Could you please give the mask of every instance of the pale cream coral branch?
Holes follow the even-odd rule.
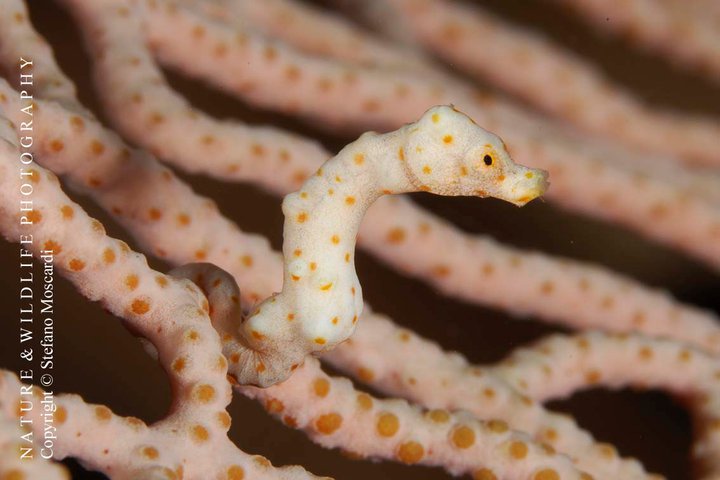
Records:
[[[16,0],[0,2],[0,24],[2,28],[3,40],[0,44],[0,57],[6,72],[19,79],[20,72],[19,65],[27,61],[33,61],[33,90],[42,90],[45,98],[63,102],[68,99],[74,98],[76,94],[75,86],[56,66],[51,47],[47,43],[31,26],[28,12],[23,2]]]
[[[534,131],[542,129],[544,135],[568,148],[581,146],[558,125],[553,126],[545,120],[533,116],[496,97],[479,92],[429,64],[425,65],[427,72],[420,74],[411,70],[359,68],[347,63],[326,61],[284,48],[282,42],[272,41],[243,28],[225,29],[211,23],[198,22],[198,16],[182,15],[189,12],[169,6],[177,23],[189,25],[199,45],[207,54],[202,64],[185,65],[178,47],[169,45],[164,49],[163,32],[155,26],[149,32],[150,37],[157,39],[161,61],[167,53],[169,64],[253,102],[334,122],[340,121],[372,126],[379,124],[397,126],[397,115],[402,120],[413,118],[411,102],[423,104],[444,103],[459,104],[479,120],[487,118],[488,125],[506,116],[514,127],[528,126],[531,138]],[[577,153],[581,156],[593,155],[615,165],[636,164],[643,170],[663,176],[675,183],[692,186],[692,192],[706,194],[717,201],[720,177],[706,171],[696,175],[674,167],[678,160],[667,156],[667,151],[651,156],[638,154],[619,148],[611,149],[585,138],[581,145],[585,151]],[[258,91],[260,72],[267,72],[266,78],[285,85],[287,92],[301,90],[307,92],[311,99],[318,99],[314,107],[310,101],[301,102],[291,94],[284,92],[276,98]],[[233,69],[232,60],[247,62],[255,67],[250,71]],[[356,93],[357,86],[365,90],[355,102],[343,93]],[[226,82],[224,70],[237,72],[233,80]],[[227,67],[213,76],[212,67]],[[316,105],[331,107],[320,112]],[[317,75],[317,91],[311,87]],[[294,3],[287,2],[284,7],[289,9]],[[152,3],[155,12],[159,4]],[[681,181],[677,176],[688,177]],[[340,79],[335,78],[339,69]]]
[[[682,342],[647,338],[637,335],[607,335],[595,332],[573,336],[555,336],[543,340],[531,348],[517,350],[505,361],[496,366],[485,368],[472,367],[460,356],[446,356],[435,346],[406,330],[375,320],[378,325],[369,330],[361,326],[347,345],[327,355],[332,364],[361,379],[368,380],[383,392],[419,401],[431,407],[452,409],[463,408],[490,418],[500,419],[512,426],[521,425],[524,430],[573,456],[581,450],[579,465],[594,474],[620,467],[624,470],[610,471],[610,478],[627,478],[637,465],[617,463],[617,452],[609,445],[587,444],[588,439],[576,434],[567,420],[542,410],[530,401],[521,408],[510,400],[526,397],[542,402],[564,397],[584,388],[620,388],[627,387],[664,389],[688,404],[694,416],[697,441],[693,449],[706,478],[714,478],[720,457],[720,366],[717,359]],[[400,361],[412,357],[412,362]]]
[[[635,110],[642,110],[640,102],[602,78],[591,66],[532,35],[514,33],[516,29],[475,8],[467,16],[464,8],[456,7],[440,11],[434,16],[426,14],[422,17],[434,25],[448,15],[472,26],[465,36],[453,32],[457,29],[446,25],[440,38],[432,38],[449,48],[455,54],[454,43],[462,39],[470,50],[467,55],[452,60],[453,64],[477,63],[479,67],[486,67],[488,76],[496,76],[508,85],[518,85],[514,93],[521,96],[532,96],[532,100],[542,103],[552,103],[558,98],[583,97],[587,94],[581,90],[588,89],[604,99],[594,102],[592,108],[580,111],[606,125],[610,122],[619,135],[626,135],[629,129],[633,131],[645,124],[642,120],[630,122],[617,115],[598,115],[596,111],[605,112],[621,103],[629,114],[634,110],[627,105],[636,105]],[[211,11],[212,16],[232,25],[228,18],[234,18],[242,30],[245,24],[249,29],[258,28],[304,52],[319,37],[325,39],[333,37],[333,32],[353,27],[341,18],[307,6],[295,0],[275,0],[268,2],[254,2],[246,0],[220,0],[208,3],[186,0],[188,4]],[[699,144],[688,135],[668,145],[667,139],[683,130],[677,129],[667,132],[670,136],[661,134],[666,125],[663,121],[659,129],[642,129],[652,143],[656,154],[642,163],[646,168],[655,169],[668,161],[665,157],[674,149],[697,149]],[[413,22],[387,11],[391,2],[377,0],[356,5],[363,12],[370,12],[369,17],[381,26],[388,17],[396,19],[386,33],[394,37],[411,39]],[[715,200],[720,200],[720,174],[711,168],[695,167],[691,175],[692,189]],[[356,63],[357,50],[350,42],[332,41],[332,51],[326,56]],[[516,50],[530,50],[527,55],[537,67],[530,72],[525,69],[519,70],[511,62],[517,55]],[[397,44],[384,44],[382,51],[404,59],[408,56],[406,49]],[[444,78],[443,72],[427,61],[416,68],[423,67],[423,76]],[[355,27],[350,34],[365,43],[371,43],[376,39],[364,30]],[[282,27],[287,22],[300,24],[301,20],[315,28],[299,28],[290,35]],[[483,35],[493,37],[493,42],[474,38],[473,32],[479,28],[477,24],[487,24]],[[397,62],[385,62],[383,56],[373,57],[368,65],[399,67]],[[539,76],[538,82],[553,86],[545,88],[528,88],[526,84]],[[708,119],[699,130],[706,131],[718,130],[717,122],[710,124]],[[701,152],[712,162],[716,161],[715,148]],[[474,59],[490,56],[492,61],[479,62]],[[554,88],[555,78],[563,83],[563,88]],[[353,0],[335,0],[342,4],[353,4]],[[630,156],[629,161],[642,162],[638,156]],[[568,83],[580,85],[576,89],[568,88]],[[492,45],[492,48],[477,48],[477,45]],[[507,52],[511,47],[505,44],[514,44],[513,52]],[[665,139],[658,147],[657,137]],[[506,41],[498,41],[494,36],[501,36]],[[435,4],[430,1],[426,6],[422,11]],[[560,106],[573,103],[572,98]],[[549,61],[554,68],[546,68]],[[693,124],[692,118],[684,123]],[[476,10],[478,18],[472,18]],[[407,8],[413,12],[417,8]]]

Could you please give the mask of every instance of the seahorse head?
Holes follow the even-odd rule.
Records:
[[[421,190],[442,195],[462,195],[498,198],[521,206],[543,194],[548,187],[547,172],[516,164],[511,158],[502,140],[494,134],[482,128],[466,115],[451,106],[436,106],[428,110],[419,121],[408,126],[408,135],[405,152],[410,173]]]

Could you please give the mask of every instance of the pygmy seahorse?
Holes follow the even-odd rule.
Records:
[[[480,127],[467,116],[450,106],[437,106],[428,110],[419,120],[387,134],[365,133],[324,164],[297,192],[287,195],[283,201],[284,223],[284,279],[282,291],[265,300],[246,318],[240,318],[239,337],[234,343],[233,369],[240,383],[267,387],[287,378],[308,354],[318,354],[331,349],[351,336],[362,311],[362,292],[354,267],[354,251],[357,232],[363,216],[369,206],[382,195],[421,191],[450,196],[458,195],[499,198],[521,206],[544,193],[548,185],[546,172],[521,166],[512,161],[501,139]]]

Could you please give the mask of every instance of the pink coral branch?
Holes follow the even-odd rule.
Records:
[[[188,433],[188,419],[165,419],[151,426],[136,418],[118,416],[105,406],[89,404],[76,395],[54,395],[55,409],[52,423],[57,435],[54,449],[58,459],[71,456],[79,459],[86,468],[102,472],[114,479],[123,480],[177,480],[183,478],[219,478],[230,480],[249,478],[287,480],[319,478],[309,474],[298,466],[274,468],[265,457],[243,454],[224,436],[231,418],[223,411],[205,431],[192,429]],[[21,401],[19,393],[23,386],[14,374],[0,369],[0,396],[2,400],[0,414],[17,424],[18,418],[15,406]],[[42,438],[44,425],[36,408],[34,413],[26,414],[26,419],[33,415],[36,437]],[[39,478],[51,480],[55,478],[67,479],[67,476],[49,476],[57,467],[51,469],[48,463],[44,470],[31,470],[48,476],[31,476],[26,478]],[[44,398],[43,390],[34,389],[32,400],[38,402]],[[0,466],[0,471],[16,472],[11,462]],[[5,435],[10,430],[0,427],[0,435]],[[204,439],[206,434],[212,438],[199,441],[198,434]],[[29,468],[28,461],[22,461],[23,467]],[[194,436],[193,441],[183,437]],[[17,453],[11,455],[17,459]]]
[[[399,400],[381,400],[355,390],[347,379],[332,378],[321,372],[316,359],[309,359],[294,374],[290,381],[265,389],[242,387],[244,393],[264,402],[268,410],[292,426],[302,429],[316,441],[328,447],[351,446],[351,452],[363,457],[394,459],[407,464],[441,465],[456,475],[466,473],[477,477],[519,479],[570,478],[587,479],[591,477],[574,469],[568,458],[536,443],[526,434],[510,431],[506,425],[496,422],[479,422],[464,412],[438,414],[424,411]],[[312,395],[313,401],[306,401],[308,394]]]
[[[608,2],[597,0],[556,0],[572,9],[601,31],[621,35],[644,48],[655,51],[681,65],[687,66],[704,74],[716,81],[720,81],[720,34],[717,27],[719,15],[717,10],[705,8],[698,11],[686,2],[662,2],[647,0],[615,0]]]
[[[692,454],[701,466],[704,478],[715,478],[720,468],[720,363],[718,359],[679,342],[647,338],[635,335],[608,336],[598,332],[589,332],[576,337],[554,336],[544,339],[533,347],[516,351],[503,363],[493,369],[493,373],[503,378],[531,397],[541,401],[567,396],[580,389],[596,386],[619,388],[630,386],[638,388],[659,388],[674,394],[690,406],[695,418],[697,436]]]
[[[70,476],[64,467],[45,459],[39,455],[33,455],[29,457],[24,457],[28,445],[19,441],[23,435],[27,435],[31,430],[21,428],[16,417],[17,412],[9,413],[13,405],[10,401],[10,396],[1,394],[5,381],[2,377],[2,371],[0,371],[0,477],[9,479],[38,478],[49,480],[69,480]],[[15,402],[15,406],[21,408],[26,407]],[[41,395],[38,400],[42,399]]]
[[[423,113],[422,105],[430,106],[435,103],[453,103],[461,106],[482,124],[494,130],[508,124],[508,134],[518,136],[516,130],[527,127],[520,139],[531,146],[545,142],[575,151],[575,155],[591,160],[599,158],[615,167],[629,168],[631,174],[658,176],[683,188],[716,201],[720,178],[716,175],[694,174],[678,167],[676,159],[656,155],[649,157],[595,143],[587,139],[583,141],[563,130],[562,126],[552,124],[493,96],[482,93],[452,77],[434,70],[435,75],[419,75],[411,70],[360,68],[353,65],[305,55],[279,42],[269,40],[241,27],[232,28],[207,20],[191,11],[170,3],[165,9],[161,0],[149,4],[149,16],[154,19],[153,27],[147,33],[159,59],[173,67],[259,105],[320,119],[332,125],[340,123],[395,127]],[[168,33],[173,25],[182,28],[198,41],[198,47],[205,51],[205,63],[190,62],[177,44],[170,43]],[[359,100],[348,103],[347,98],[357,86],[362,88]],[[249,64],[256,67],[250,70],[236,68],[240,64]],[[114,76],[123,73],[132,77],[134,72],[113,71]],[[102,78],[111,74],[103,68],[98,74]],[[294,93],[299,87],[307,94],[300,96]],[[281,89],[270,95],[274,83]],[[637,164],[638,170],[630,168],[626,164]],[[317,89],[313,88],[313,79],[318,79]],[[537,131],[542,131],[545,138],[540,138]],[[101,65],[109,70],[113,65]],[[123,107],[119,101],[113,107]],[[372,97],[361,102],[363,96]],[[554,159],[564,165],[565,161]]]
[[[57,68],[51,47],[44,40],[32,27],[27,9],[21,0],[8,0],[0,3],[0,24],[3,40],[0,44],[0,59],[5,69],[12,74],[12,78],[19,78],[19,65],[22,61],[24,55],[30,57],[25,60],[34,60],[33,83],[35,91],[42,91],[45,98],[62,102],[75,97],[76,91],[74,84]]]
[[[125,319],[128,328],[152,342],[159,361],[170,377],[174,397],[169,415],[152,428],[113,416],[109,409],[100,406],[90,407],[74,396],[60,401],[54,417],[63,437],[70,439],[67,443],[60,442],[56,451],[60,458],[70,455],[79,457],[94,469],[121,478],[178,478],[182,470],[191,478],[198,478],[210,471],[229,475],[230,471],[262,471],[248,456],[237,450],[225,436],[231,421],[224,408],[230,401],[231,389],[226,377],[227,362],[221,351],[219,336],[209,323],[207,299],[191,282],[174,280],[149,268],[144,256],[130,250],[126,244],[106,236],[102,224],[89,216],[63,193],[54,174],[30,162],[22,168],[22,175],[17,175],[16,159],[20,157],[13,126],[2,116],[0,125],[0,230],[7,239],[22,242],[22,249],[36,256],[53,255],[53,267],[70,280],[83,295],[102,304],[107,310]],[[267,478],[311,478],[308,473],[298,468],[276,470],[264,468]],[[20,211],[15,209],[22,185],[29,185],[33,192],[34,210]],[[20,388],[13,388],[13,394],[4,394],[3,407],[14,408],[13,395],[20,395]],[[3,387],[13,380],[6,375]],[[126,441],[121,444],[114,442],[119,436]],[[110,448],[114,450],[114,456],[107,456]],[[42,414],[36,408],[33,415]],[[134,436],[129,429],[138,430]]]
[[[384,66],[391,68],[408,68],[430,73],[422,53],[410,48],[404,48],[369,34],[338,15],[334,15],[313,6],[292,0],[271,0],[263,2],[257,2],[250,0],[224,0],[205,2],[192,0],[190,5],[209,16],[228,25],[238,25],[242,28],[256,29],[268,37],[289,43],[307,53],[323,57],[328,57],[363,65]]]
[[[355,2],[359,9],[386,9],[386,17],[397,19],[392,24],[378,19],[379,26],[398,32],[398,20],[402,25],[399,30],[409,32],[411,39],[419,42],[451,63],[493,83],[549,113],[560,117],[590,132],[601,134],[658,155],[672,154],[696,163],[720,166],[720,126],[717,119],[702,119],[676,113],[653,111],[629,94],[610,82],[586,62],[537,35],[504,22],[480,9],[451,0],[377,0],[370,2]]]
[[[459,354],[443,351],[438,345],[396,325],[382,315],[374,314],[365,318],[351,339],[324,357],[331,365],[389,395],[396,395],[435,410],[441,416],[445,410],[466,410],[484,419],[489,419],[526,432],[534,438],[575,459],[577,466],[599,478],[644,478],[647,474],[637,461],[616,456],[609,458],[604,454],[607,445],[597,442],[570,418],[547,410],[521,390],[517,390],[488,367],[473,366]]]

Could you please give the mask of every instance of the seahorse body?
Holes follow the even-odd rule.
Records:
[[[264,301],[242,324],[240,332],[247,350],[241,353],[243,378],[239,382],[267,386],[285,379],[308,353],[318,353],[330,349],[351,336],[362,310],[362,292],[354,267],[354,251],[357,232],[365,211],[380,195],[422,191],[443,195],[466,195],[501,198],[520,206],[542,194],[547,187],[546,172],[514,164],[499,137],[482,129],[464,114],[449,106],[436,106],[427,111],[420,120],[387,134],[366,133],[329,160],[296,192],[286,196],[282,205],[285,218],[283,252],[285,260],[283,291]]]

